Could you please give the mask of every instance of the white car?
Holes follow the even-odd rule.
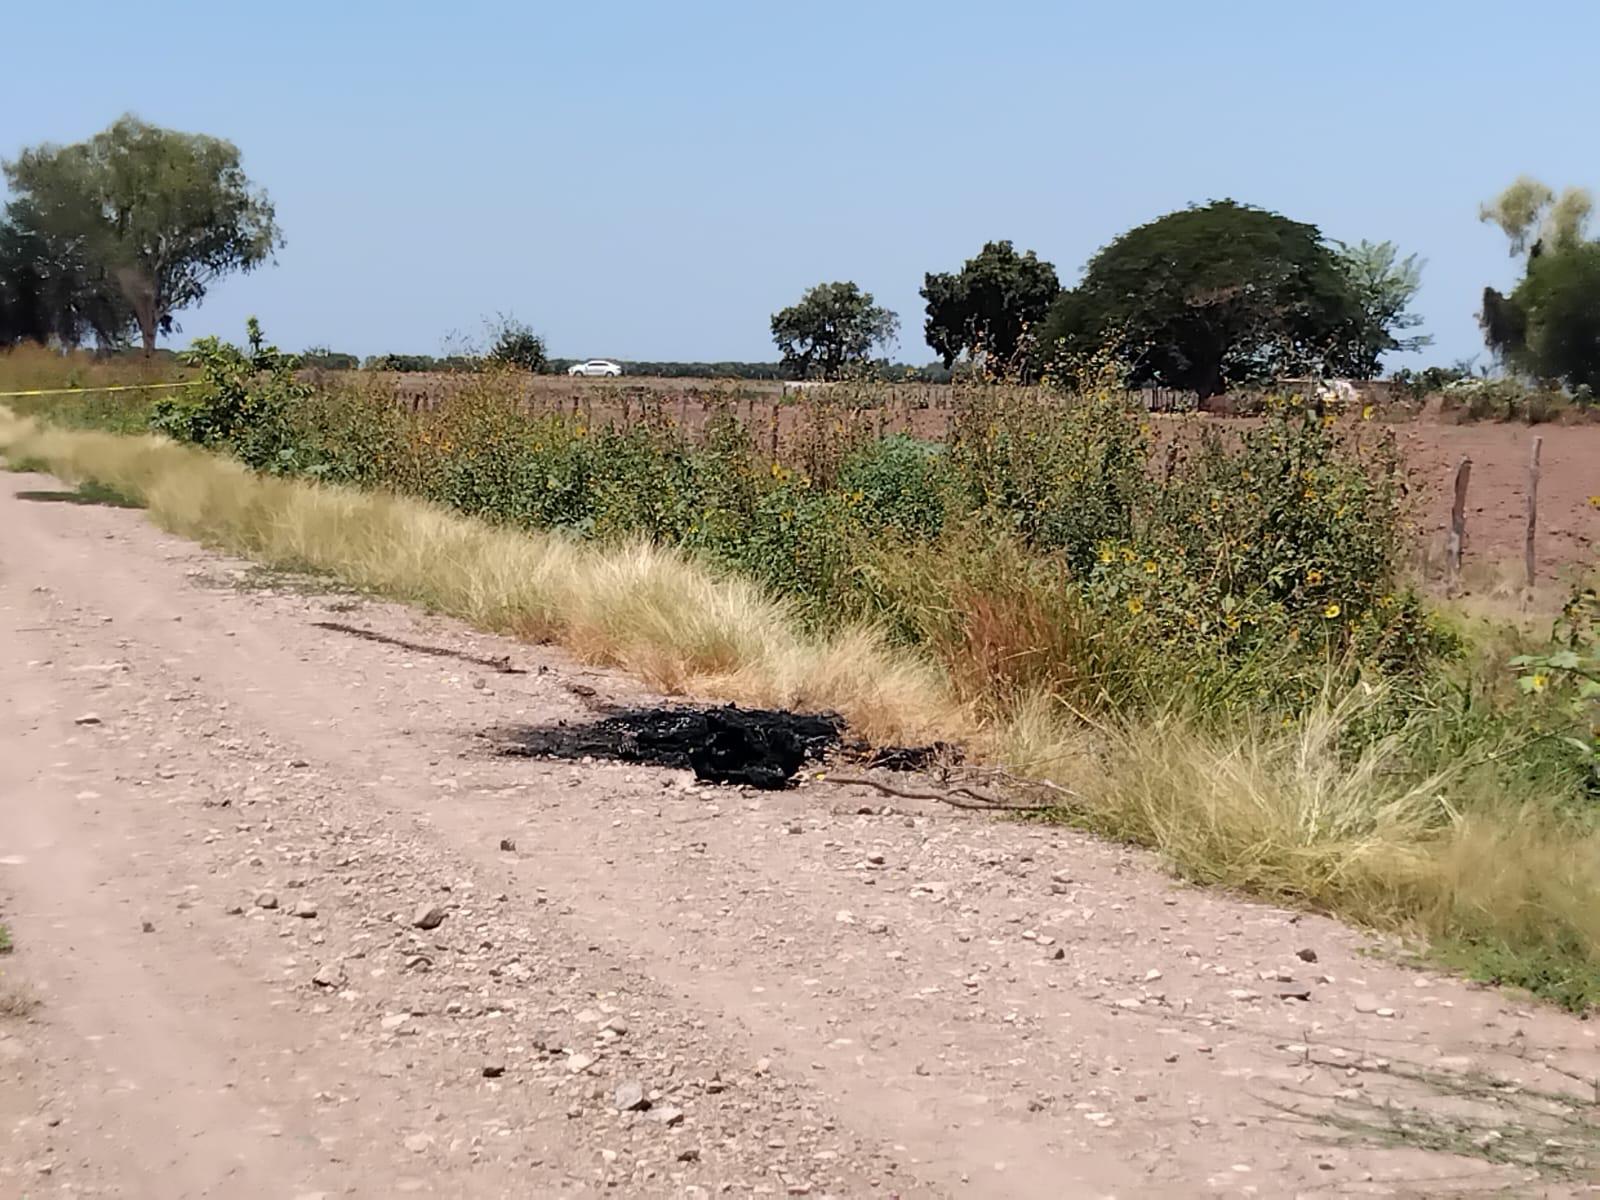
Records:
[[[568,368],[568,375],[580,377],[620,377],[623,373],[623,367],[614,361],[601,359],[594,359],[577,363]]]

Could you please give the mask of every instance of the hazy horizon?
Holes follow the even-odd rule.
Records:
[[[484,320],[511,313],[543,334],[553,357],[665,361],[775,361],[767,320],[816,282],[852,278],[902,318],[895,361],[928,363],[918,289],[925,271],[954,269],[988,240],[1007,238],[1053,262],[1069,286],[1093,252],[1124,230],[1191,203],[1229,197],[1318,225],[1331,240],[1390,240],[1427,260],[1418,307],[1434,346],[1388,365],[1488,361],[1474,317],[1484,285],[1509,286],[1517,273],[1500,232],[1477,221],[1477,206],[1522,172],[1558,186],[1599,184],[1591,149],[1570,133],[1588,90],[1579,73],[1550,71],[1550,38],[1581,45],[1600,34],[1600,8],[1568,0],[1546,7],[1537,26],[1506,28],[1503,8],[1463,2],[1444,16],[1368,2],[1292,10],[1251,0],[1221,13],[1168,2],[1105,9],[1016,2],[974,11],[946,3],[851,6],[824,0],[793,21],[752,6],[717,3],[674,8],[615,3],[551,12],[473,1],[426,14],[367,3],[233,11],[170,3],[140,24],[100,0],[79,6],[71,28],[32,8],[7,19],[16,45],[64,47],[13,63],[0,83],[0,156],[43,141],[79,141],[129,110],[152,122],[233,139],[253,180],[270,191],[288,241],[273,267],[222,282],[164,346],[212,333],[238,341],[249,313],[285,348],[320,345],[355,354],[448,352],[452,336],[481,340]]]

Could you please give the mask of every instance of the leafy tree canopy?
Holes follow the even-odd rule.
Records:
[[[1364,338],[1355,351],[1359,357],[1354,374],[1362,379],[1377,375],[1382,355],[1390,351],[1413,352],[1433,343],[1431,336],[1418,334],[1403,336],[1404,332],[1419,327],[1422,318],[1409,309],[1421,285],[1422,260],[1415,254],[1402,257],[1394,243],[1387,241],[1375,243],[1364,240],[1338,249],[1339,264],[1362,309]]]
[[[513,318],[502,315],[492,329],[494,336],[488,355],[489,361],[535,373],[545,370],[547,359],[544,341],[528,325]]]
[[[1537,253],[1541,249],[1571,248],[1583,242],[1586,224],[1593,210],[1593,197],[1587,189],[1568,187],[1558,195],[1545,184],[1528,176],[1520,176],[1493,200],[1480,206],[1480,220],[1497,225],[1507,235],[1511,254]]]
[[[1507,235],[1513,254],[1527,254],[1524,276],[1508,296],[1486,287],[1480,319],[1488,345],[1505,365],[1536,379],[1558,381],[1575,390],[1600,391],[1600,242],[1587,240],[1587,225],[1594,203],[1588,190],[1568,187],[1558,195],[1538,181],[1523,176],[1479,211],[1482,218],[1498,225]]]
[[[928,344],[949,368],[962,356],[984,359],[987,364],[1009,373],[1018,370],[1032,345],[1031,331],[1042,321],[1061,289],[1054,265],[1039,259],[1032,250],[1019,255],[1009,240],[989,242],[956,273],[927,273],[921,294],[926,303],[925,335]]]
[[[131,308],[100,267],[87,258],[80,243],[42,233],[36,223],[27,219],[28,201],[14,199],[5,218],[0,218],[0,347],[25,340],[77,347],[92,339],[104,349],[120,348],[133,322]]]
[[[100,294],[102,304],[119,294],[149,351],[159,330],[172,328],[173,314],[200,301],[213,281],[230,272],[250,270],[269,260],[282,241],[270,200],[243,174],[238,148],[222,139],[158,128],[129,115],[87,141],[66,146],[44,145],[27,149],[3,167],[15,200],[8,206],[8,222],[49,249],[51,263],[81,266],[85,286]]]
[[[892,344],[898,333],[898,316],[889,310],[876,304],[871,293],[863,292],[853,281],[822,283],[807,290],[799,302],[772,315],[771,331],[787,371],[797,378],[837,379],[847,367],[870,362],[875,347]]]
[[[1317,227],[1224,199],[1164,216],[1118,237],[1090,261],[1083,282],[1054,305],[1042,339],[1047,366],[1069,377],[1106,348],[1116,355],[1130,384],[1163,386],[1214,395],[1235,384],[1306,374],[1361,377],[1375,372],[1374,334],[1367,324],[1370,319],[1338,253],[1325,242]],[[1401,311],[1409,295],[1405,282],[1385,278],[1382,289],[1390,306],[1401,295]]]

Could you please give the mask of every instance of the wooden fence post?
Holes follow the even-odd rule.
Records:
[[[1465,508],[1472,463],[1470,457],[1463,456],[1456,469],[1448,548],[1448,569],[1452,583],[1460,576],[1466,537],[1466,525]]]
[[[1537,497],[1540,472],[1540,460],[1542,445],[1542,436],[1535,436],[1532,443],[1528,471],[1527,520],[1525,537],[1524,558],[1526,585],[1530,589],[1534,586],[1536,571],[1536,555]]]

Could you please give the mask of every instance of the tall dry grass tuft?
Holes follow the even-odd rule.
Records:
[[[144,500],[153,519],[171,531],[284,568],[324,573],[346,584],[426,606],[490,629],[536,640],[558,640],[588,661],[622,667],[662,690],[743,701],[836,709],[868,738],[914,742],[965,726],[962,707],[952,699],[939,671],[893,652],[877,632],[856,627],[828,637],[800,633],[787,607],[742,578],[712,572],[679,552],[639,543],[605,549],[549,534],[497,528],[415,499],[257,475],[232,460],[160,439],[50,429],[8,415],[0,418],[0,446],[13,455],[41,461],[68,479],[95,479]]]
[[[1359,687],[1324,701],[1299,723],[1274,729],[1248,725],[1234,735],[1200,732],[1180,718],[1161,718],[1114,733],[1101,776],[1089,778],[1083,810],[1088,824],[1105,834],[1151,846],[1187,877],[1328,911],[1359,924],[1454,945],[1457,961],[1478,973],[1518,980],[1578,1010],[1600,1000],[1600,835],[1593,823],[1558,813],[1550,803],[1477,794],[1492,786],[1479,763],[1459,758],[1428,776],[1415,775],[1402,731],[1367,742],[1356,754],[1341,754],[1340,737],[1380,704],[1380,690]]]

